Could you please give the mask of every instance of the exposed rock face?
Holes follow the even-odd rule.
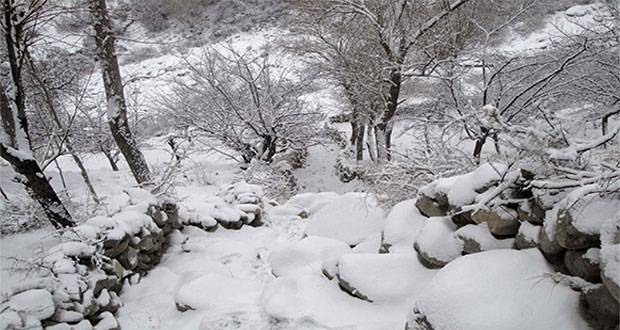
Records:
[[[595,288],[584,290],[582,298],[582,302],[589,317],[593,327],[597,329],[615,329],[620,321],[620,307],[618,303],[605,287],[606,286],[600,285]]]
[[[562,262],[565,249],[561,246],[554,240],[550,239],[544,227],[541,231],[540,229],[539,243],[538,247],[541,251],[547,260],[548,261],[553,264],[557,264]]]
[[[559,245],[567,249],[575,250],[582,249],[587,249],[587,248],[600,246],[599,236],[581,232],[574,226],[575,216],[572,210],[560,210],[558,213],[556,239]]]
[[[417,198],[416,206],[422,214],[428,217],[446,216],[449,209],[449,206],[446,195],[438,193],[436,196],[432,197],[421,195]]]
[[[568,250],[564,256],[564,264],[566,268],[571,275],[580,277],[584,279],[588,282],[597,283],[601,281],[600,276],[600,270],[598,262],[594,262],[592,259],[587,257],[586,251],[572,250]]]
[[[544,221],[545,217],[545,209],[542,203],[539,198],[533,198],[519,205],[517,209],[518,216],[521,221],[527,221],[533,224],[542,225]]]
[[[472,214],[471,218],[474,223],[479,224],[486,223],[493,234],[499,236],[514,236],[517,232],[520,224],[516,215],[512,212],[505,210],[496,209],[494,210],[480,210]]]

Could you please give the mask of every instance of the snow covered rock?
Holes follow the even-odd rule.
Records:
[[[596,248],[592,248],[586,251],[572,250],[565,251],[564,260],[564,265],[570,274],[584,279],[589,282],[596,283],[600,282],[600,271],[598,259],[599,250]]]
[[[463,242],[454,236],[457,227],[449,217],[434,217],[428,219],[419,234],[414,247],[418,254],[422,263],[429,268],[441,268],[451,261],[461,256],[463,246]]]
[[[409,254],[348,254],[341,257],[338,263],[338,279],[340,287],[350,294],[364,300],[376,302],[399,301],[413,296],[425,286],[436,272],[428,269],[422,265],[413,253]]]
[[[503,236],[514,236],[518,231],[520,223],[517,216],[516,211],[500,207],[496,207],[492,209],[483,209],[476,211],[471,214],[471,218],[474,223],[479,224],[486,223],[489,229],[494,235]]]
[[[334,192],[322,192],[320,193],[306,193],[298,194],[294,196],[289,199],[286,205],[294,205],[301,209],[301,210],[305,210],[307,214],[311,215],[315,213],[322,208],[326,206],[336,199],[337,199],[341,196]]]
[[[618,303],[606,288],[604,285],[599,285],[595,287],[585,289],[583,293],[583,299],[582,301],[589,316],[590,316],[589,320],[596,329],[615,329],[618,325],[620,321],[620,307]]]
[[[451,329],[470,330],[486,330],[549,329],[580,330],[589,328],[579,311],[579,294],[568,287],[557,283],[545,274],[553,272],[538,249],[516,250],[505,249],[488,251],[462,257],[449,264],[436,274],[418,298],[407,324],[407,329],[423,329],[446,330]]]
[[[375,232],[364,239],[352,249],[352,252],[357,253],[379,253],[381,249],[382,233],[378,232]]]
[[[434,196],[419,195],[416,201],[416,206],[420,213],[428,217],[446,216],[449,210],[449,205],[447,197],[444,193],[438,192],[433,195]]]
[[[521,223],[515,239],[515,247],[518,249],[524,249],[536,247],[539,245],[539,239],[541,228],[541,226],[537,226],[530,223],[530,222],[525,221]]]
[[[566,249],[561,246],[555,241],[554,236],[553,228],[549,227],[549,222],[545,219],[545,224],[541,230],[540,230],[538,247],[548,261],[554,264],[559,263],[563,261],[563,256]],[[548,211],[549,214],[554,212],[552,211]]]
[[[461,175],[445,178],[438,179],[421,188],[419,194],[417,205],[422,214],[429,216],[442,216],[447,214],[448,208],[457,209],[463,206],[473,204],[478,196],[501,180],[502,174],[508,169],[505,165],[497,163],[485,163],[472,172]]]
[[[545,214],[545,210],[544,206],[542,202],[539,197],[535,197],[520,204],[517,210],[518,215],[519,219],[523,222],[529,222],[533,224],[540,225],[544,222]]]
[[[174,298],[178,311],[197,310],[206,310],[215,309],[224,304],[233,304],[237,306],[256,304],[262,290],[261,284],[255,281],[238,278],[234,278],[217,274],[209,274],[198,278],[180,287],[176,293]]]
[[[336,258],[351,251],[350,247],[341,241],[315,236],[309,236],[288,247],[272,252],[269,257],[269,262],[272,269],[272,273],[276,276],[291,276],[309,273],[319,273],[323,261],[332,258]]]
[[[24,318],[39,321],[44,320],[51,317],[55,312],[55,307],[52,295],[49,291],[41,289],[32,289],[16,294],[9,298],[6,307],[10,310],[25,316]]]
[[[406,200],[397,204],[391,209],[386,218],[382,236],[381,251],[385,253],[408,253],[413,252],[413,247],[415,240],[422,229],[427,219],[424,215],[422,215],[416,206],[417,200]]]
[[[349,193],[335,199],[315,213],[310,217],[308,226],[305,231],[306,235],[311,236],[320,236],[334,239],[342,241],[352,246],[356,245],[370,235],[381,231],[383,227],[384,217],[383,209],[379,206],[375,198],[371,195],[360,193]]]
[[[601,246],[600,257],[601,277],[605,285],[616,300],[616,301],[620,301],[620,212],[619,212],[603,226],[601,230]]]
[[[600,246],[599,236],[601,228],[605,222],[612,218],[620,208],[620,199],[610,198],[606,198],[593,194],[585,196],[580,196],[578,189],[565,198],[558,207],[556,230],[556,241],[563,247],[569,249],[585,249]]]
[[[455,233],[456,237],[463,241],[463,253],[468,254],[495,249],[509,249],[513,247],[514,243],[514,239],[509,238],[507,239],[498,239],[493,236],[489,230],[488,226],[485,222],[479,225],[466,225],[458,229]]]

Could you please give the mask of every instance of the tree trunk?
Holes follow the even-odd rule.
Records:
[[[100,63],[106,96],[108,109],[108,123],[113,137],[121,152],[126,160],[131,171],[134,177],[139,184],[143,184],[151,181],[151,174],[145,159],[138,147],[135,139],[129,127],[126,104],[120,71],[115,51],[115,38],[112,29],[112,25],[108,15],[106,0],[90,0],[90,8],[95,34],[95,38],[97,49],[97,56]]]
[[[488,129],[484,127],[480,127],[480,134],[476,141],[473,154],[473,157],[476,164],[479,165],[481,161],[481,157],[482,149],[485,143],[488,136],[489,131]]]
[[[378,125],[374,127],[377,154],[376,158],[378,162],[383,162],[387,160],[387,152],[386,145],[387,147],[386,136],[386,132],[384,128]]]
[[[57,228],[74,226],[71,216],[52,187],[32,154],[32,151],[25,108],[25,94],[23,88],[22,72],[23,56],[27,49],[28,41],[22,39],[24,20],[15,22],[14,2],[8,0],[4,0],[4,11],[3,16],[4,24],[3,35],[8,55],[10,70],[10,85],[7,89],[0,81],[0,117],[2,121],[0,128],[0,157],[7,161],[20,178],[30,196],[39,203],[52,224]],[[21,16],[36,14],[32,12],[25,12]]]
[[[359,124],[357,125],[358,127],[356,138],[356,160],[359,161],[363,161],[364,138],[365,130],[365,125]]]
[[[374,162],[377,161],[376,146],[375,138],[375,134],[373,132],[373,126],[370,122],[367,126],[367,131],[366,135],[367,139],[367,148],[370,160]]]
[[[113,171],[119,171],[118,165],[117,164],[117,160],[115,160],[113,156],[110,152],[110,151],[105,150],[102,148],[100,148],[102,152],[108,161]]]

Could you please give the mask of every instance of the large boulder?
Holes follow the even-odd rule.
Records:
[[[558,206],[557,219],[556,239],[559,244],[567,249],[584,249],[600,246],[599,234],[602,227],[620,208],[620,199],[604,197],[593,194],[583,196],[578,194],[579,190],[569,194]]]
[[[437,193],[433,196],[419,195],[416,200],[415,204],[421,214],[425,216],[430,217],[446,216],[449,210],[449,206],[446,194],[441,193]]]
[[[413,246],[416,238],[424,226],[427,218],[418,211],[417,200],[406,200],[397,204],[391,209],[386,218],[382,236],[381,251],[385,253],[409,253],[413,252]]]
[[[616,301],[620,301],[620,211],[601,228],[601,246],[600,257],[601,277],[604,284],[608,289]]]
[[[451,261],[461,256],[463,246],[463,242],[453,235],[457,228],[449,217],[434,217],[427,220],[424,227],[420,232],[413,248],[417,251],[422,264],[431,269],[441,268]]]
[[[366,238],[371,234],[380,232],[383,228],[384,220],[384,210],[379,206],[377,201],[372,195],[363,193],[349,193],[336,198],[324,207],[320,209],[310,217],[308,225],[305,230],[305,234],[309,236],[319,236],[339,240],[344,242],[351,246],[355,246]]]
[[[340,256],[351,251],[351,248],[343,242],[327,238],[315,236],[309,236],[291,245],[272,252],[269,257],[269,262],[271,266],[272,272],[275,276],[291,276],[309,273],[319,273],[322,263],[326,260]]]
[[[416,300],[415,306],[408,319],[407,329],[513,330],[530,329],[551,329],[578,330],[589,329],[588,325],[581,315],[579,305],[579,293],[545,275],[553,271],[537,249],[518,250],[504,249],[483,252],[462,257],[452,262],[437,273]]]
[[[414,254],[402,254],[347,254],[341,257],[338,263],[338,271],[337,275],[340,287],[345,291],[354,296],[364,300],[375,302],[401,301],[413,296],[427,284],[436,272],[422,266]]]
[[[544,227],[539,231],[539,242],[538,247],[548,261],[553,264],[557,264],[563,262],[563,257],[566,250],[561,246],[554,240],[554,233],[552,228]]]
[[[496,207],[492,209],[481,209],[476,211],[471,214],[471,218],[474,223],[479,224],[486,223],[492,234],[499,236],[514,236],[518,231],[520,223],[517,216],[516,211],[515,211],[501,207]]]
[[[616,329],[620,321],[620,307],[618,303],[606,288],[604,285],[599,285],[585,290],[584,289],[582,301],[589,317],[589,320],[595,329]]]

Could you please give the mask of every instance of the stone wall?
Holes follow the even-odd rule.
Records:
[[[114,315],[121,305],[119,296],[124,284],[136,284],[142,275],[157,266],[168,244],[168,235],[184,225],[196,225],[208,230],[216,230],[219,225],[228,229],[237,229],[246,224],[254,226],[262,225],[262,192],[259,187],[242,183],[224,188],[219,203],[200,205],[193,208],[169,202],[160,202],[148,192],[140,189],[131,189],[126,192],[131,202],[114,215],[95,217],[76,227],[67,230],[61,234],[61,243],[45,253],[43,257],[33,261],[33,276],[12,289],[0,302],[0,326],[4,329],[88,329],[111,330],[120,328]],[[205,222],[216,224],[208,228],[204,228]]]

